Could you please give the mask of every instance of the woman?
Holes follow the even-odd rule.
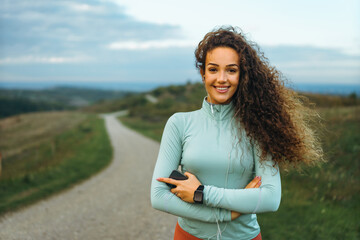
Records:
[[[315,162],[322,157],[321,148],[308,125],[312,112],[303,105],[295,92],[284,87],[278,71],[268,65],[266,59],[253,48],[255,45],[248,43],[243,35],[234,28],[221,28],[207,34],[199,44],[195,52],[197,66],[202,76],[207,95],[200,110],[184,113],[177,113],[170,117],[165,127],[153,176],[151,190],[151,201],[154,208],[179,216],[173,239],[261,239],[260,228],[257,222],[256,213],[275,211],[280,207],[281,189],[279,164],[284,166]],[[168,178],[171,172],[179,167],[189,179],[180,181]],[[170,189],[165,183],[174,184],[175,188]]]

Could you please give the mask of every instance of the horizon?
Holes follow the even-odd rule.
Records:
[[[167,87],[173,85],[184,85],[188,83],[194,84],[202,81],[193,81],[189,80],[186,82],[171,83],[147,82],[125,83],[126,87],[122,87],[124,86],[124,82],[0,82],[0,89],[9,90],[45,90],[64,87],[84,89],[97,90],[133,92],[148,92],[160,87]],[[334,83],[330,84],[318,83],[295,83],[291,82],[284,85],[295,90],[295,91],[324,94],[343,95],[348,95],[354,93],[360,96],[360,83]]]

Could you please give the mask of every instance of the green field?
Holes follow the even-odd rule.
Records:
[[[282,174],[282,200],[280,208],[276,213],[259,214],[259,221],[262,227],[263,236],[267,239],[360,239],[360,199],[359,195],[360,191],[360,107],[343,107],[338,108],[319,109],[319,112],[325,121],[325,129],[322,139],[327,162],[320,167],[305,169],[304,173],[291,172]]]
[[[109,164],[112,156],[112,151],[103,120],[95,115],[72,112],[45,112],[19,115],[0,120],[0,146],[3,156],[3,167],[0,179],[0,214],[15,209],[51,195],[89,177]]]

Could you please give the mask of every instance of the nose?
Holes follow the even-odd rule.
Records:
[[[226,82],[227,80],[227,76],[225,71],[219,71],[218,82]]]

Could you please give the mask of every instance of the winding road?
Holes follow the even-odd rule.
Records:
[[[150,203],[150,187],[153,169],[159,148],[159,144],[123,126],[116,118],[116,114],[104,115],[107,130],[114,150],[113,161],[107,168],[88,180],[56,195],[21,210],[7,214],[0,219],[0,240],[73,239],[100,240],[122,240],[145,239],[168,240],[173,238],[174,228],[177,220],[175,216],[153,210]]]

